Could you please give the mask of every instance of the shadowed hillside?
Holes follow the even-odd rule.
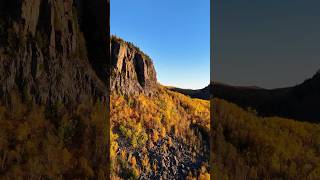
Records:
[[[210,98],[210,97],[212,90],[213,85],[212,87],[212,85],[208,85],[208,86],[202,89],[195,90],[189,89],[183,89],[175,87],[170,87],[169,89],[173,91],[174,91],[190,96],[192,98],[196,98],[200,99],[209,100]]]
[[[261,116],[279,116],[303,121],[316,122],[320,122],[320,115],[318,109],[320,106],[320,75],[318,72],[316,75],[300,84],[293,87],[274,89],[266,89],[255,87],[239,87],[216,83],[213,85],[212,90],[213,97],[228,100],[226,101],[232,102],[244,108],[254,108]],[[209,86],[200,90],[189,90],[174,88],[172,90],[194,97],[204,99],[209,99]]]
[[[320,115],[317,107],[320,107],[320,74],[316,73],[313,77],[298,85],[293,87],[269,90],[265,89],[243,88],[239,88],[230,86],[218,85],[214,86],[214,90],[213,93],[214,97],[221,98],[237,104],[245,108],[250,107],[257,110],[260,115],[267,116],[278,116],[296,119],[297,120],[313,122],[320,122]]]

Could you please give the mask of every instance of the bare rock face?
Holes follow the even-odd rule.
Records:
[[[157,81],[156,72],[151,59],[136,47],[130,43],[124,41],[116,37],[112,37],[111,40],[111,91],[116,91],[119,93],[130,95],[135,95],[141,93],[148,95],[154,95],[157,91]]]
[[[106,39],[108,37],[107,24],[107,2],[95,0],[11,0],[0,0],[0,100],[4,103],[10,103],[13,93],[20,94],[24,100],[32,100],[39,103],[53,103],[57,102],[70,103],[101,98],[106,96],[109,84],[108,63],[109,58],[107,54],[109,48]]]

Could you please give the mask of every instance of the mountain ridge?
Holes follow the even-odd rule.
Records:
[[[244,108],[252,108],[257,110],[260,115],[265,116],[278,116],[296,119],[296,120],[314,122],[320,122],[320,116],[316,107],[320,107],[320,74],[317,72],[314,76],[295,86],[282,88],[270,89],[251,87],[245,87],[228,85],[220,83],[214,83],[200,90],[189,90],[174,88],[172,90],[194,97],[207,100],[210,99],[209,87],[212,86],[212,93],[213,97],[223,99],[236,104]]]

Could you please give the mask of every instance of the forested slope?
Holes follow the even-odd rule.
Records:
[[[320,125],[277,117],[262,117],[257,115],[256,111],[252,110],[244,110],[236,105],[220,99],[214,99],[213,102],[214,121],[212,130],[214,135],[212,140],[213,146],[213,152],[210,152],[214,159],[214,177],[218,179],[311,179],[316,179],[320,177]]]

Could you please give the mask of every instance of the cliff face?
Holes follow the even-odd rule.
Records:
[[[107,90],[109,84],[108,61],[107,49],[109,49],[105,39],[108,37],[107,24],[107,1],[71,0],[66,1],[56,0],[0,0],[0,84],[0,98],[3,103],[10,103],[13,94],[20,94],[24,100],[32,100],[39,103],[53,103],[57,101],[67,103],[77,102],[89,99],[97,99],[106,96]]]
[[[147,95],[151,95],[157,93],[157,83],[156,72],[151,59],[136,47],[130,43],[124,41],[115,37],[111,37],[111,68],[112,66],[111,75],[111,91],[116,91],[123,94],[131,95],[135,95],[141,93]]]

